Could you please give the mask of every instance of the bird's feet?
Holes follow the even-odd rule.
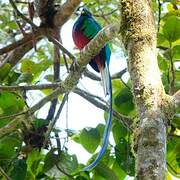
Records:
[[[79,64],[76,59],[74,59],[72,65],[71,63],[70,70],[72,71],[76,71],[78,69],[79,65]]]

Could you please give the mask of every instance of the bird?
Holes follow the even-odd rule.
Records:
[[[106,44],[100,51],[97,55],[90,60],[89,65],[97,72],[101,74],[101,78],[105,96],[109,96],[109,107],[108,118],[106,122],[105,129],[103,135],[102,145],[100,150],[97,155],[95,160],[89,165],[82,169],[82,171],[89,171],[97,166],[102,158],[107,148],[109,141],[109,137],[111,129],[112,123],[112,87],[111,78],[109,70],[109,67],[111,52],[109,45],[110,44]],[[84,7],[82,10],[80,15],[76,21],[73,26],[72,33],[73,40],[76,46],[79,50],[81,50],[96,36],[98,32],[102,29],[100,25],[94,18],[92,14],[88,9]]]

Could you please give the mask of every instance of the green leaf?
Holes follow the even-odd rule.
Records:
[[[128,132],[126,128],[127,127],[124,127],[121,123],[117,122],[113,123],[113,125],[112,130],[114,139],[117,145],[119,142],[120,138],[126,137]]]
[[[115,154],[117,162],[120,167],[123,170],[129,175],[132,176],[134,176],[135,172],[135,160],[130,150],[130,147],[126,140],[123,138],[121,138],[119,142],[115,147]]]
[[[174,116],[174,118],[173,118],[171,123],[172,123],[173,126],[179,129],[180,129],[180,117],[178,116]]]
[[[11,172],[11,176],[10,176],[12,180],[24,180],[26,176],[27,169],[27,165],[25,160],[21,159],[17,160],[13,163],[13,170]]]
[[[85,128],[81,131],[80,136],[80,141],[82,146],[90,153],[94,153],[100,143],[100,135],[97,129],[95,128]]]
[[[15,156],[16,154],[16,148],[19,148],[20,147],[22,142],[21,141],[20,137],[15,133],[12,134],[8,136],[4,136],[4,137],[0,139],[0,162],[4,163],[3,162],[3,161],[6,162],[6,160],[7,160]]]
[[[135,107],[133,101],[133,96],[130,90],[126,88],[123,88],[115,97],[114,95],[114,100],[115,108],[122,114],[126,115],[130,115],[130,114],[134,109]]]
[[[75,171],[77,170],[78,166],[77,157],[74,155],[70,155],[64,152],[61,152],[60,157],[57,158],[59,158],[59,162],[58,165],[59,169],[55,166],[45,173],[46,175],[59,179],[61,176],[61,178],[67,176],[62,172],[58,170],[60,169],[61,169],[65,172],[69,174],[70,174]]]
[[[113,168],[113,170],[119,178],[120,179],[125,179],[125,178],[127,175],[120,167],[117,162],[116,160],[113,164],[112,170]]]
[[[52,167],[56,164],[58,164],[59,160],[58,155],[54,154],[55,149],[51,149],[46,155],[45,159],[44,160],[43,172],[46,172],[52,168],[54,168]]]
[[[21,71],[24,73],[28,73],[26,72],[31,73],[32,73],[33,67],[34,69],[35,63],[33,61],[26,59],[28,60],[23,60],[21,66]]]
[[[173,47],[172,52],[173,60],[176,61],[180,60],[180,45],[177,45]]]
[[[8,115],[16,113],[22,110],[23,110],[23,108],[25,104],[23,99],[18,94],[10,92],[1,92],[0,95],[0,107],[3,111],[3,114]]]
[[[2,67],[0,69],[0,80],[2,81],[8,74],[11,68],[11,65],[8,63],[7,63]]]
[[[166,48],[168,48],[169,47],[169,43],[165,36],[161,33],[158,33],[157,40],[157,46],[162,46]]]
[[[47,75],[43,78],[50,82],[53,82],[54,80],[54,76],[51,74],[49,74]]]
[[[165,71],[169,70],[168,69],[168,64],[167,60],[165,60],[159,53],[158,55],[158,63],[160,70]]]
[[[96,128],[98,131],[102,140],[103,137],[105,126],[104,124],[98,124],[96,127]]]
[[[75,134],[70,138],[77,143],[81,144],[79,143],[81,143],[80,138],[80,134]]]
[[[171,43],[179,39],[180,37],[180,18],[175,16],[171,16],[167,18],[163,27],[163,33],[165,38]]]
[[[18,73],[14,71],[10,71],[7,78],[8,85],[13,85],[18,84],[16,82],[20,76],[21,74],[22,73]]]
[[[168,140],[167,149],[167,159],[168,165],[167,167],[168,169],[171,173],[172,174],[177,177],[177,174],[180,174],[180,150],[179,152],[180,146],[180,138],[177,136],[173,136],[169,142]]]
[[[35,118],[34,121],[34,127],[37,129],[42,128],[40,127],[47,126],[49,123],[50,122],[46,119],[41,119]]]
[[[42,173],[43,165],[41,162],[43,162],[44,158],[44,155],[42,154],[37,150],[33,149],[28,155],[27,162],[28,167],[28,171],[34,175],[35,176],[39,174],[41,171]]]
[[[106,179],[118,180],[119,179],[114,171],[107,166],[106,164],[100,163],[101,164],[97,164],[99,165],[95,168],[96,174],[101,176]]]
[[[38,63],[37,62],[33,68],[33,73],[38,75],[39,74],[43,71],[44,71],[48,68],[49,68],[50,65],[52,65],[52,61],[48,60],[49,59],[45,60],[46,59],[43,60]]]
[[[74,171],[78,168],[78,163],[76,155],[70,155],[66,153],[62,152],[59,158],[60,162],[59,160],[59,166],[64,169],[67,173],[72,173]]]
[[[33,78],[33,74],[29,72],[24,72],[26,73],[22,73],[17,80],[16,84],[17,82],[17,84],[25,82],[28,83],[32,82]]]

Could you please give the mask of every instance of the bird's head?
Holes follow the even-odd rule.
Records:
[[[81,12],[82,17],[83,16],[87,16],[91,17],[92,15],[92,14],[88,9],[84,7]]]

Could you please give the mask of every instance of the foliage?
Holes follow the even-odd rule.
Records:
[[[124,179],[127,175],[134,176],[135,170],[135,160],[131,152],[131,145],[130,136],[132,135],[125,126],[115,119],[113,119],[112,135],[115,143],[109,146],[100,164],[93,170],[89,173],[79,171],[86,165],[78,163],[78,158],[82,154],[70,155],[66,146],[60,147],[56,146],[53,137],[44,144],[47,127],[49,122],[45,119],[39,119],[36,114],[31,117],[32,122],[31,127],[26,127],[26,123],[17,126],[15,131],[4,136],[0,136],[0,166],[4,171],[12,180],[59,179],[65,180],[66,179],[89,180]],[[172,94],[180,88],[180,65],[178,62],[180,58],[180,20],[179,1],[173,0],[174,1],[167,0],[161,1],[161,7],[158,6],[158,1],[154,0],[152,6],[159,31],[157,34],[157,42],[158,62],[160,70],[162,74],[162,80],[167,93]],[[9,62],[0,68],[0,83],[3,85],[21,85],[36,84],[39,82],[53,82],[53,76],[52,70],[53,64],[53,46],[46,40],[42,40],[37,45],[38,49],[36,53],[34,50],[29,51],[21,60],[18,64],[14,66]],[[13,9],[9,3],[4,3],[0,0],[0,34],[0,48],[16,41],[22,37],[21,32],[16,22],[21,23],[27,32],[31,30],[30,26],[19,17],[13,13]],[[25,91],[6,91],[0,93],[0,128],[4,127],[15,118],[9,117],[10,115],[21,112],[28,108],[28,99]],[[113,81],[113,106],[114,110],[127,117],[134,118],[136,115],[136,108],[133,99],[130,79],[125,86],[121,80],[117,79]],[[104,128],[104,124],[99,124],[94,128],[89,127],[83,129],[79,132],[67,130],[68,136],[77,143],[81,145],[88,152],[93,154],[87,164],[95,158],[98,147],[100,146]],[[172,121],[171,127],[169,128],[170,136],[168,140],[167,151],[168,172],[177,177],[180,173],[180,139],[179,135],[180,129],[180,116],[177,114]],[[104,26],[119,19],[118,0],[110,0],[96,1],[84,0],[88,8],[92,11],[99,22]],[[18,8],[23,14],[27,16],[27,4],[21,3],[17,3]],[[116,50],[118,44],[118,40],[114,40],[111,45],[112,49]],[[61,67],[65,69],[65,63],[63,62],[63,53],[60,57]],[[43,91],[39,92],[45,96],[49,94],[50,90]],[[65,130],[60,130],[54,127],[53,133],[59,133]],[[0,62],[7,57],[5,54],[0,58]],[[159,13],[159,7],[161,11],[159,24],[158,25]],[[3,179],[3,174],[0,173],[0,178]],[[2,119],[3,115],[7,117]]]

